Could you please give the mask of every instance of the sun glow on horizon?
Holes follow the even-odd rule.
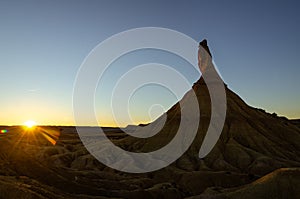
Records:
[[[24,121],[24,125],[28,128],[32,128],[36,126],[36,122],[31,120],[29,120],[25,122]]]

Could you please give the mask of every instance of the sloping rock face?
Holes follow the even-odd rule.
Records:
[[[172,140],[178,130],[181,119],[181,108],[185,106],[191,96],[191,92],[195,93],[199,104],[200,118],[196,137],[186,152],[177,160],[167,167],[157,171],[141,174],[131,174],[117,171],[107,167],[95,159],[85,148],[77,135],[75,127],[39,127],[29,132],[20,127],[0,127],[9,131],[5,134],[0,134],[0,198],[115,198],[234,198],[295,198],[299,197],[300,161],[300,130],[298,121],[292,121],[249,106],[237,95],[225,86],[227,101],[227,107],[226,118],[221,136],[211,152],[203,158],[199,158],[199,152],[211,120],[211,101],[206,82],[201,78],[193,85],[192,90],[187,93],[180,102],[174,105],[166,114],[166,123],[159,133],[149,138],[137,138],[129,136],[118,129],[108,128],[104,130],[107,136],[117,145],[129,151],[146,152],[156,150],[164,146]],[[54,146],[46,138],[53,134],[61,134]],[[157,126],[161,118],[145,127]],[[206,42],[202,42],[203,48],[210,53]]]
[[[198,153],[208,128],[211,118],[211,104],[209,92],[205,80],[202,78],[193,85],[193,91],[196,95],[199,104],[200,114],[199,126],[196,138],[189,149],[174,165],[184,170],[188,170],[195,171],[195,170],[210,169],[216,171],[226,171],[247,173],[256,176],[262,176],[278,168],[287,167],[296,167],[300,166],[300,139],[299,128],[295,125],[295,121],[290,121],[285,118],[278,117],[273,114],[266,113],[265,111],[248,106],[241,98],[226,87],[227,105],[226,119],[222,133],[217,143],[211,152],[204,158],[200,159]],[[126,146],[124,148],[145,152],[157,149],[168,143],[174,136],[180,124],[181,112],[181,106],[185,106],[192,91],[189,91],[183,98],[180,103],[175,104],[166,114],[167,120],[162,130],[156,135],[150,138],[140,140],[129,136],[120,142]],[[206,40],[199,44],[204,45],[203,48],[209,51]]]

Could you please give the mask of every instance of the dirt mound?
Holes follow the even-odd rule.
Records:
[[[237,199],[244,198],[242,199],[263,198],[283,199],[288,198],[298,198],[300,193],[300,168],[282,168],[272,172],[249,184],[244,186],[230,189],[221,189],[217,187],[210,188],[204,191],[204,193],[200,195],[192,197],[189,197],[189,199],[224,199],[222,198],[231,199]]]

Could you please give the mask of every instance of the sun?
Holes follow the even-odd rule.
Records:
[[[36,126],[36,122],[31,120],[29,120],[25,122],[24,121],[24,125],[28,128],[32,128]]]

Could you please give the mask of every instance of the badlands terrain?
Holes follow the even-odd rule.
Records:
[[[197,156],[208,125],[210,108],[206,104],[209,97],[204,82],[201,80],[192,87],[198,95],[201,111],[201,120],[196,138],[191,146],[183,156],[166,168],[156,171],[143,174],[131,174],[117,171],[103,165],[86,150],[78,136],[75,127],[52,127],[42,126],[29,129],[22,127],[13,127],[1,126],[9,132],[0,134],[0,198],[131,198],[255,198],[297,198],[300,194],[300,131],[299,122],[295,120],[291,121],[286,118],[267,113],[263,110],[250,107],[246,104],[234,93],[227,89],[227,116],[221,137],[211,152],[203,160]],[[154,150],[169,142],[173,137],[180,119],[180,111],[177,103],[167,113],[168,118],[165,127],[155,136],[144,139],[140,139],[129,136],[117,128],[104,128],[106,134],[116,145],[131,151],[144,152]]]
[[[157,171],[139,174],[131,174],[112,169],[102,164],[89,153],[79,138],[75,127],[53,126],[40,126],[30,129],[20,126],[1,126],[0,143],[0,198],[6,199],[13,198],[34,198],[38,199],[49,198],[57,199],[62,198],[159,198],[239,199],[262,198],[278,199],[300,198],[300,121],[287,119],[247,105],[242,99],[225,85],[227,100],[227,110],[225,123],[221,136],[211,152],[205,158],[199,158],[199,150],[207,131],[211,117],[211,103],[207,85],[201,77],[186,94],[181,101],[176,104],[163,115],[167,118],[164,126],[159,133],[149,138],[136,138],[128,135],[118,128],[104,128],[105,133],[110,140],[118,146],[129,151],[140,152],[154,151],[170,142],[174,137],[179,127],[181,116],[180,108],[186,106],[193,89],[199,102],[200,114],[200,120],[196,137],[192,144],[182,156],[170,165]],[[86,127],[86,131],[93,131],[95,127]],[[131,126],[126,129],[132,131],[138,127]],[[153,126],[160,122],[154,121]]]

